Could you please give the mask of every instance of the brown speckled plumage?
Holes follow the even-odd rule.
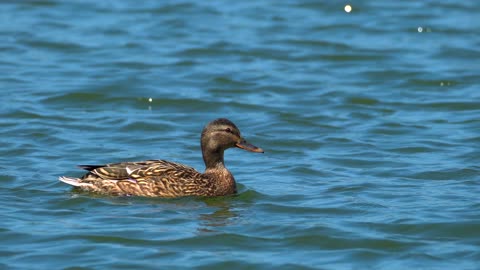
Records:
[[[98,193],[119,196],[173,197],[192,196],[219,196],[232,194],[236,192],[236,187],[234,177],[225,167],[223,158],[225,149],[236,147],[255,152],[263,152],[262,149],[248,143],[242,138],[238,129],[232,122],[222,117],[209,123],[202,132],[201,141],[202,154],[206,167],[205,173],[201,173],[190,167],[178,163],[162,160],[150,160],[138,162],[125,162],[102,165],[82,165],[78,166],[90,172],[80,178],[60,177],[59,180],[83,190]]]

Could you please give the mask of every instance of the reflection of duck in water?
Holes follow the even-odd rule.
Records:
[[[86,191],[110,195],[127,196],[168,197],[195,196],[219,196],[232,194],[236,192],[236,187],[234,177],[224,165],[224,150],[234,147],[242,148],[249,151],[263,153],[262,149],[248,143],[241,137],[239,129],[229,120],[221,118],[209,123],[203,130],[201,136],[201,144],[203,159],[206,166],[205,172],[201,173],[190,167],[177,163],[161,160],[150,160],[138,162],[125,162],[102,165],[84,165],[78,166],[89,171],[89,172],[80,178],[60,177],[59,180]]]

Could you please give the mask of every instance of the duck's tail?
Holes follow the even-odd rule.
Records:
[[[91,187],[92,185],[93,184],[87,183],[82,183],[79,178],[75,178],[63,176],[58,178],[60,179],[59,180],[70,185],[77,187]]]

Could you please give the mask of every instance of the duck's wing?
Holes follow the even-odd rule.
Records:
[[[101,165],[79,165],[77,166],[90,172],[81,178],[83,179],[90,178],[90,179],[95,178],[106,180],[120,180],[131,179],[130,173],[138,169],[143,168],[147,168],[150,166],[160,165],[162,164],[169,163],[168,161],[160,160],[148,160],[146,161],[132,162],[128,162],[112,163]]]
[[[136,164],[132,166],[130,164],[126,169],[129,177],[138,180],[143,180],[154,177],[156,178],[160,177],[184,179],[188,179],[192,178],[199,177],[201,174],[193,168],[180,163],[177,163],[164,160],[157,160],[153,161],[148,161],[148,165]]]
[[[171,197],[195,195],[200,195],[206,192],[213,192],[214,186],[212,182],[206,177],[191,167],[178,163],[162,160],[147,160],[149,161],[113,163],[102,165],[80,165],[80,167],[89,171],[80,181],[93,187],[99,192],[114,194],[121,194],[159,197]]]
[[[172,197],[198,195],[207,195],[215,191],[214,183],[207,177],[203,175],[191,167],[182,164],[163,160],[160,160],[148,166],[139,167],[129,172],[130,181],[119,181],[118,184],[123,190],[140,189],[145,196],[151,196]]]

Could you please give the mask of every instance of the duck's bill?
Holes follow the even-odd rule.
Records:
[[[260,153],[264,153],[264,151],[263,149],[253,145],[249,143],[244,140],[240,141],[242,142],[236,143],[236,147],[249,151],[254,152]]]

